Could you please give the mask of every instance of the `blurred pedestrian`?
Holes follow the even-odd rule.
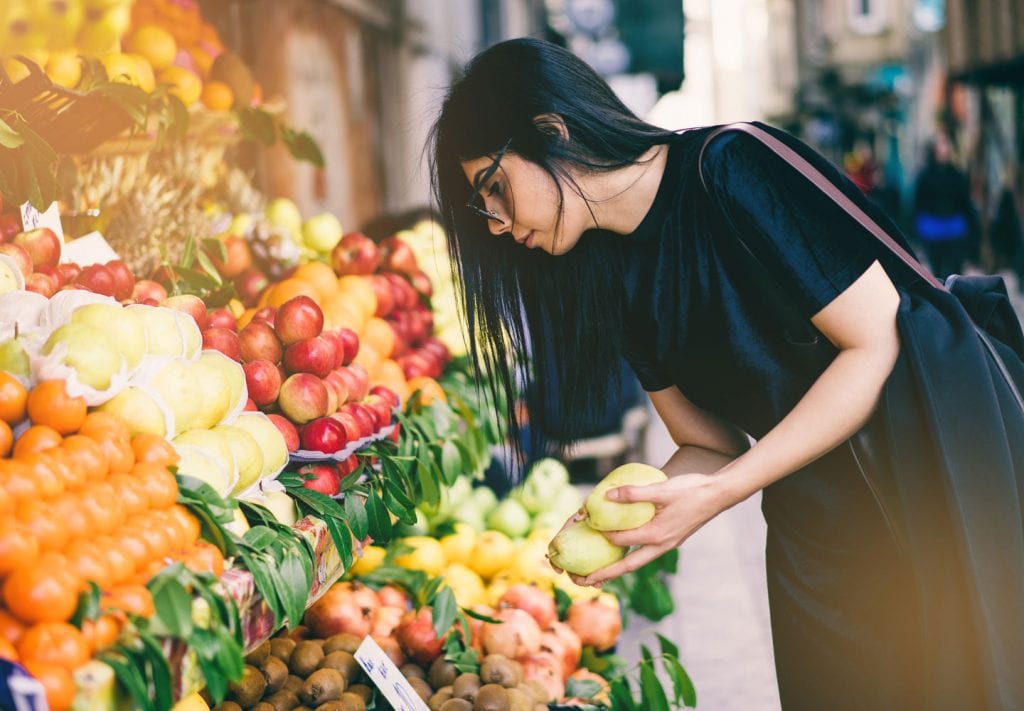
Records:
[[[925,166],[916,179],[912,209],[914,232],[924,249],[933,273],[941,279],[963,271],[964,265],[974,250],[977,239],[977,216],[970,194],[967,177],[952,161],[952,147],[947,136],[940,132],[926,150]]]
[[[973,388],[973,363],[932,334],[947,335],[967,317],[952,295],[936,288],[763,140],[780,142],[899,242],[904,240],[893,223],[829,162],[787,133],[749,124],[717,134],[712,127],[672,133],[639,120],[584,61],[551,43],[525,38],[499,43],[474,58],[449,90],[431,135],[431,172],[471,335],[474,362],[494,377],[496,391],[513,392],[520,378],[541,393],[554,392],[566,437],[582,437],[614,393],[618,361],[625,355],[680,450],[662,468],[670,477],[661,483],[612,489],[609,501],[654,503],[655,517],[640,528],[604,534],[616,545],[635,546],[621,561],[574,580],[592,586],[633,571],[675,547],[720,513],[760,491],[768,532],[766,556],[773,642],[781,699],[785,709],[1023,708],[1024,546],[1018,480],[1024,476],[1024,416],[1012,421],[1017,437],[1000,438],[986,411],[993,388]],[[526,401],[533,426],[550,416],[547,396]],[[945,415],[939,422],[918,402],[923,389]],[[988,451],[1002,456],[997,467],[977,464]],[[727,463],[710,468],[698,462],[710,452]],[[523,363],[530,342],[545,358]],[[507,411],[506,427],[519,433],[515,412]],[[957,517],[981,506],[984,520]],[[783,291],[791,314],[772,302]]]

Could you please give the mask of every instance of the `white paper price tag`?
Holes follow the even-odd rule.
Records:
[[[82,267],[97,264],[104,264],[109,261],[120,259],[117,253],[113,250],[100,233],[94,231],[65,244],[61,258],[61,263],[75,263]]]
[[[418,695],[398,668],[375,641],[367,635],[360,645],[354,656],[367,675],[386,698],[396,711],[429,711],[427,706]]]
[[[44,227],[51,229],[58,237],[63,244],[64,239],[64,235],[60,219],[59,208],[57,202],[52,202],[45,212],[40,212],[29,203],[25,202],[20,208],[22,220],[23,230],[28,231],[39,228]]]

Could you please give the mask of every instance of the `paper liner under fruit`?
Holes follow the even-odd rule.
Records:
[[[316,463],[327,461],[343,461],[347,459],[353,454],[364,448],[371,443],[385,439],[394,432],[396,425],[388,425],[372,435],[351,442],[342,450],[331,453],[326,453],[314,450],[298,450],[290,454],[290,462],[294,464]]]

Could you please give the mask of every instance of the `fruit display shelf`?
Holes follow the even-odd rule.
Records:
[[[396,428],[397,424],[392,424],[382,428],[373,434],[348,443],[344,449],[329,453],[312,450],[300,449],[289,454],[289,461],[291,465],[313,464],[325,462],[341,462],[347,460],[350,456],[363,449],[370,444],[386,439],[392,435]]]

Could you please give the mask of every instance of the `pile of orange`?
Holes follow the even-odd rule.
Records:
[[[200,523],[177,502],[177,482],[169,467],[177,462],[177,453],[164,438],[144,434],[131,438],[126,422],[105,412],[89,412],[83,399],[67,394],[63,380],[43,381],[29,392],[7,372],[0,372],[0,595],[0,657],[21,661],[45,685],[52,709],[68,708],[74,689],[71,671],[117,637],[126,612],[146,617],[153,613],[153,603],[145,584],[155,573],[177,559],[194,569],[222,573],[224,561],[215,547],[199,539]],[[95,582],[102,591],[103,616],[78,628],[68,623],[88,582]],[[11,430],[28,416],[29,426],[15,439]]]

